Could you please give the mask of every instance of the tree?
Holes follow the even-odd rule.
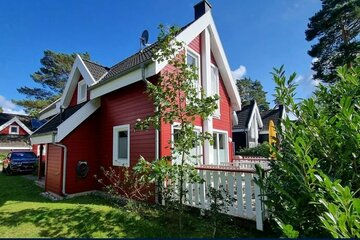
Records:
[[[318,42],[312,46],[308,53],[311,57],[315,58],[311,69],[315,71],[314,79],[331,83],[336,80],[336,68],[345,65],[350,67],[354,60],[360,53],[360,44],[359,40],[360,26],[360,0],[322,0],[322,9],[309,19],[308,28],[305,33],[307,42],[318,38]]]
[[[268,110],[269,108],[269,104],[266,100],[266,93],[268,93],[263,90],[263,87],[261,83],[257,80],[254,81],[250,78],[246,77],[244,78],[236,81],[236,83],[241,99],[243,107],[244,106],[249,105],[251,101],[252,100],[256,100],[257,103],[259,107],[260,111]]]
[[[19,93],[25,95],[25,99],[21,100],[13,100],[14,103],[24,108],[26,113],[31,115],[35,115],[42,109],[47,106],[61,96],[62,93],[69,76],[72,66],[76,57],[76,53],[68,54],[53,52],[55,51],[46,50],[43,57],[40,61],[42,67],[34,73],[30,75],[33,81],[40,86],[38,87],[32,87],[24,86],[17,89]],[[87,52],[79,55],[85,59],[90,59],[90,56]]]
[[[185,46],[183,42],[176,41],[175,38],[179,30],[173,26],[168,31],[160,26],[161,32],[158,39],[158,47],[154,55],[154,59],[159,62],[167,61],[171,67],[165,69],[159,77],[159,79],[155,84],[147,80],[147,92],[154,102],[155,109],[154,114],[144,119],[137,122],[136,127],[141,130],[151,127],[159,129],[161,124],[171,124],[178,123],[176,134],[174,132],[174,139],[169,142],[172,146],[172,155],[150,162],[141,158],[135,169],[139,172],[151,182],[158,182],[160,187],[162,187],[162,194],[167,204],[173,204],[178,211],[179,215],[179,226],[181,232],[183,228],[182,218],[186,199],[186,191],[185,184],[199,182],[202,180],[195,169],[192,159],[197,159],[199,156],[192,155],[191,151],[194,147],[202,145],[206,141],[212,141],[213,135],[204,131],[198,134],[195,130],[195,116],[199,116],[203,119],[210,117],[217,108],[217,101],[219,96],[206,96],[202,90],[200,95],[195,83],[199,77],[195,66],[187,64],[184,50]]]
[[[267,176],[261,170],[259,174],[263,180],[259,182],[267,198],[266,203],[271,214],[282,230],[288,237],[299,235],[303,237],[340,237],[355,238],[360,236],[360,157],[360,58],[355,60],[351,67],[338,67],[336,78],[331,85],[325,86],[320,84],[313,97],[296,103],[294,97],[296,87],[293,82],[297,75],[292,74],[287,80],[283,68],[275,69],[273,76],[277,85],[276,90],[277,99],[288,108],[297,118],[297,122],[291,121],[288,116],[282,123],[286,130],[278,129],[282,140],[279,146],[273,146],[272,150],[276,152],[276,161],[271,161],[271,170]]]
[[[3,108],[1,106],[0,108],[0,113],[4,112],[3,111]]]

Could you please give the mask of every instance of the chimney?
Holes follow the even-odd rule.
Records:
[[[211,8],[212,8],[210,4],[207,0],[203,0],[201,1],[194,6],[195,14],[195,20],[196,20],[206,13],[206,12],[211,10]]]

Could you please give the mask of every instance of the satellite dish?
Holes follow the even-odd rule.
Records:
[[[147,45],[149,37],[149,32],[146,30],[144,30],[140,38],[141,47],[145,47]]]

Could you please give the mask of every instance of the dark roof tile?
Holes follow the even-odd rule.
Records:
[[[84,62],[86,66],[96,81],[97,81],[103,76],[111,69],[109,68],[96,63],[90,61],[85,59],[83,59]]]
[[[269,123],[271,119],[277,127],[280,123],[284,109],[283,105],[281,105],[276,109],[265,111],[264,110],[261,114],[263,125],[263,130],[266,130],[266,132],[269,128]]]
[[[238,124],[234,126],[233,125],[233,129],[247,129],[248,125],[251,115],[252,112],[255,105],[255,102],[253,101],[248,105],[244,106],[241,111],[237,111],[236,113],[238,118]]]
[[[33,136],[38,135],[44,134],[57,131],[57,127],[63,122],[71,116],[76,112],[83,106],[87,103],[86,102],[81,104],[65,109],[62,113],[60,117],[60,113],[58,114],[47,122],[47,123],[41,126],[38,130],[33,133]]]

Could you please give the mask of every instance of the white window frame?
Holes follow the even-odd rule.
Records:
[[[18,135],[19,133],[19,126],[15,125],[10,125],[9,128],[9,134]],[[17,129],[16,132],[12,132],[12,128],[15,127]]]
[[[78,82],[77,91],[77,103],[79,104],[86,101],[87,99],[87,85],[85,81],[86,80],[82,80]],[[80,90],[84,87],[85,87],[84,96],[81,96],[82,91]]]
[[[201,65],[200,58],[201,60],[200,54],[188,47],[186,49],[186,65],[187,63],[187,55],[190,55],[196,59],[197,59],[197,67],[196,65],[198,72],[198,76],[197,83],[198,81],[197,87],[198,85],[197,93],[198,91],[198,96],[200,99],[201,95]],[[193,79],[192,81],[194,81]]]
[[[217,79],[216,82],[217,88],[217,92],[214,94],[217,94],[219,98],[217,101],[217,104],[218,108],[214,111],[213,116],[213,118],[220,118],[221,113],[220,112],[220,82],[219,71],[217,67],[213,64],[211,64],[211,93],[213,97],[213,91],[212,70],[214,69],[216,71],[216,75]]]
[[[180,123],[176,122],[174,122],[171,126],[171,143],[172,141],[171,147],[173,150],[174,146],[174,130],[179,129],[180,129]],[[198,145],[199,151],[199,155],[198,155],[200,159],[200,165],[203,164],[203,147],[201,144],[199,147]],[[198,131],[196,132],[201,133],[202,131],[202,127],[198,126],[195,126],[195,131]],[[172,161],[174,164],[174,159]]]
[[[228,132],[223,130],[215,129],[213,129],[213,134],[216,134],[217,142],[217,147],[219,150],[219,135],[217,134],[224,134],[225,136],[225,152],[225,156],[226,162],[229,162],[229,143]],[[217,151],[218,157],[217,155],[218,162],[220,159],[219,151]],[[221,164],[221,162],[216,163],[219,164]],[[213,152],[215,152],[214,150]],[[213,160],[215,161],[215,159]],[[213,163],[215,164],[215,162]]]
[[[46,144],[44,144],[43,147],[43,156],[46,156]],[[40,156],[40,143],[37,147],[37,155]]]
[[[113,166],[124,166],[129,167],[130,165],[130,124],[127,124],[123,125],[113,126]],[[118,158],[118,133],[122,131],[127,131],[128,136],[127,149],[127,158]]]

